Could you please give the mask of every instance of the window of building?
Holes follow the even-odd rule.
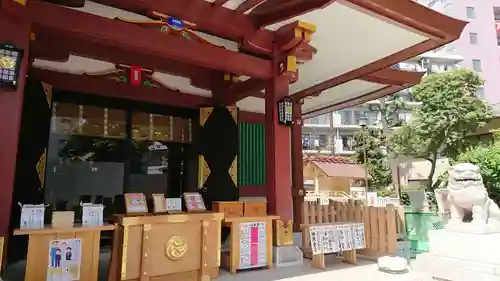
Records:
[[[472,62],[473,70],[478,71],[476,72],[481,72],[482,70],[482,65],[481,60],[473,59]]]
[[[478,33],[469,33],[469,40],[471,45],[477,45],[478,43]]]
[[[305,134],[303,135],[302,136],[302,143],[303,149],[307,150],[312,149],[319,147],[319,135]]]
[[[127,148],[126,141],[126,111],[118,109],[91,106],[60,102],[54,102],[52,111],[51,130],[48,149],[44,196],[45,202],[63,210],[69,209],[78,206],[79,202],[94,202],[89,200],[93,198],[110,202],[115,196],[123,193],[124,166]]]
[[[346,136],[341,136],[342,144],[342,150],[345,151],[353,151],[354,149],[354,136],[350,135],[344,135]]]
[[[481,87],[477,87],[476,90],[476,94],[480,99],[484,99],[484,88],[482,85]]]
[[[367,112],[363,110],[356,110],[354,111],[355,123],[356,125],[360,125],[363,122],[366,124],[368,122],[367,117]],[[363,121],[361,121],[362,119]]]
[[[192,121],[195,111],[186,111],[168,107],[163,108],[149,104],[138,104],[128,101],[107,99],[102,97],[94,98],[76,93],[70,95],[57,92],[53,102],[48,143],[45,176],[44,195],[45,203],[50,204],[58,210],[72,210],[82,202],[105,204],[105,212],[123,212],[120,202],[115,206],[116,199],[126,192],[141,192],[149,196],[153,193],[163,193],[171,197],[179,197],[183,188],[189,184],[189,174],[196,173],[188,164],[196,162],[196,153],[191,145],[192,139]],[[193,151],[193,158],[187,151]]]
[[[342,125],[353,125],[352,122],[352,117],[353,111],[351,110],[341,110],[339,111],[341,119],[341,121],[340,119]]]
[[[407,122],[411,120],[412,116],[412,112],[402,112],[398,113],[398,120],[400,121]]]
[[[476,17],[475,12],[475,8],[473,7],[466,7],[466,12],[467,18],[472,19]]]
[[[332,114],[326,114],[318,116],[309,119],[308,125],[309,124],[313,124],[328,125],[330,121],[330,115]]]
[[[326,148],[327,148],[328,144],[328,136],[323,134],[320,134],[318,137],[319,143],[319,147],[323,149]]]

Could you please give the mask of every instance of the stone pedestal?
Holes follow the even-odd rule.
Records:
[[[417,256],[417,262],[420,266],[420,270],[432,276],[436,280],[463,281],[500,281],[500,233],[489,233],[486,229],[482,234],[479,228],[474,228],[474,231],[462,232],[447,230],[432,230],[428,232],[430,247],[430,253],[422,254]],[[470,224],[464,224],[470,226]]]
[[[273,261],[276,267],[278,268],[292,266],[299,266],[303,264],[303,252],[295,245],[287,245],[283,246],[273,246]]]

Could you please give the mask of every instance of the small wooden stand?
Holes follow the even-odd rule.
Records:
[[[69,239],[78,238],[82,240],[80,271],[80,277],[79,281],[98,281],[98,268],[101,231],[115,230],[113,225],[93,226],[82,226],[76,225],[72,227],[60,228],[56,228],[49,226],[39,229],[18,229],[14,230],[14,235],[29,235],[29,240],[27,258],[25,273],[25,281],[38,281],[47,279],[47,271],[49,263],[49,248],[51,240],[64,239]]]
[[[336,224],[334,223],[322,223],[324,224],[319,224],[301,225],[302,232],[304,244],[303,247],[304,257],[312,259],[311,265],[313,268],[324,269],[326,268],[325,261],[325,254],[323,253],[318,254],[314,255],[311,249],[310,241],[309,239],[310,227],[317,225],[325,225]],[[357,255],[355,249],[342,252],[342,261],[349,264],[356,265],[357,263]],[[342,224],[344,223],[339,223]]]
[[[240,232],[242,223],[265,223],[266,227],[265,243],[266,251],[266,263],[268,268],[273,268],[273,252],[272,245],[273,241],[272,237],[273,229],[273,220],[279,219],[279,216],[261,216],[259,217],[228,217],[223,220],[223,226],[229,227],[231,231],[230,240],[230,244],[229,255],[225,261],[223,257],[224,264],[229,270],[231,274],[235,274],[240,269],[240,260],[241,256],[240,252],[240,244],[241,234]]]
[[[312,259],[311,266],[314,268],[322,269],[326,269],[325,258],[325,253],[321,253],[316,255],[312,255]],[[351,250],[347,251],[342,252],[342,261],[347,263],[350,264],[355,265],[357,264],[356,251],[357,250]]]

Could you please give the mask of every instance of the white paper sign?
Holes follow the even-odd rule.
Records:
[[[363,223],[357,223],[351,225],[351,229],[353,244],[354,249],[362,249],[366,248],[364,225]]]
[[[321,254],[322,252],[321,246],[319,242],[318,234],[320,226],[313,226],[309,228],[310,232],[310,242],[313,256],[314,255]]]
[[[167,212],[181,212],[182,210],[182,202],[181,198],[166,198],[166,208]]]
[[[311,226],[309,229],[311,250],[312,250],[313,255],[322,254],[335,253],[339,252],[365,248],[364,227],[364,223],[356,223],[352,224],[343,224],[329,225]]]
[[[96,204],[84,203],[82,205],[82,224],[85,226],[102,226],[104,222],[103,217],[103,212],[104,206],[100,204]]]
[[[324,253],[335,253],[340,251],[339,240],[339,238],[336,229],[334,225],[329,225],[331,226],[327,226],[327,230],[329,242],[330,245],[328,251]]]
[[[26,205],[21,205],[22,210],[21,211],[21,217],[20,228],[44,228],[45,206],[44,204],[34,205],[28,204],[24,204]]]
[[[327,226],[323,226],[321,231],[319,233],[320,240],[322,245],[322,249],[323,253],[333,253],[332,248],[330,236],[329,227]]]
[[[351,226],[348,224],[338,224],[340,225],[336,225],[336,226],[338,233],[339,241],[340,251],[348,251],[353,249],[353,244],[351,232]]]

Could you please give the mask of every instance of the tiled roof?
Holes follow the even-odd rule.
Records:
[[[326,163],[347,164],[355,164],[355,162],[350,159],[346,157],[340,156],[335,156],[315,155],[304,155],[303,158],[304,163],[312,161]]]
[[[364,166],[356,163],[350,159],[345,157],[339,156],[331,156],[317,155],[309,156],[303,155],[304,164],[311,163],[315,165],[325,173],[329,177],[342,177],[356,179],[362,179],[366,176],[371,179],[370,175],[365,175]]]

